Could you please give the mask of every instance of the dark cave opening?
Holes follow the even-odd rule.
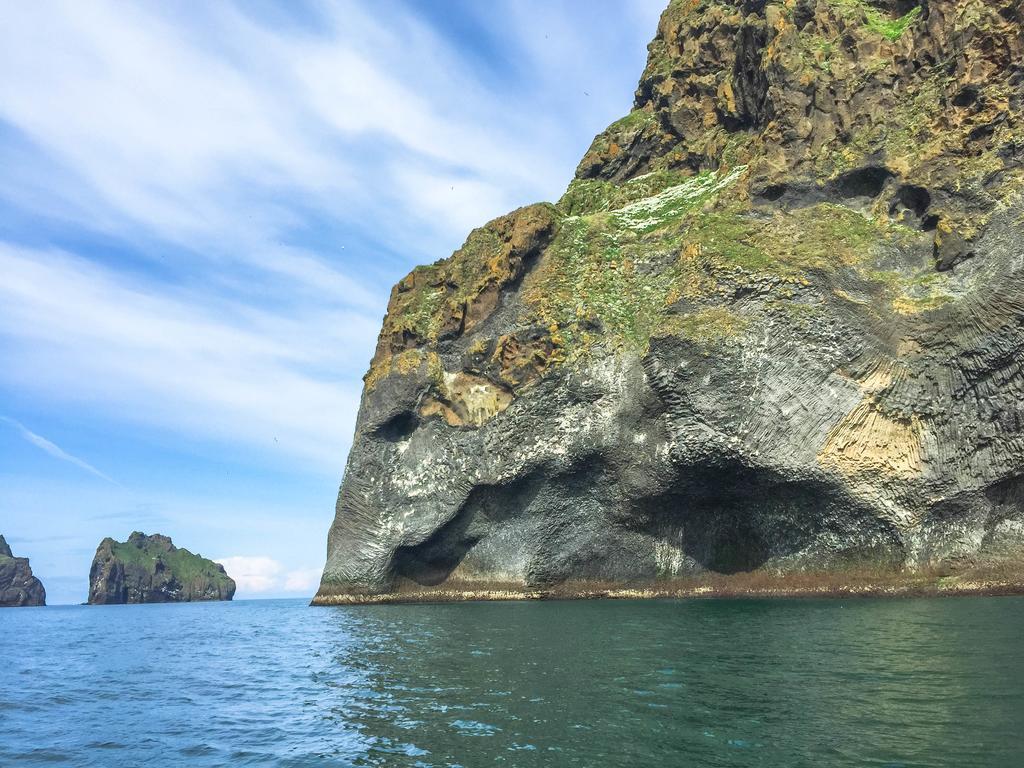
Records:
[[[504,486],[481,485],[473,488],[455,515],[420,544],[399,547],[393,556],[391,567],[393,576],[425,586],[435,586],[444,582],[458,566],[474,546],[495,527],[522,513],[542,489],[543,482],[535,475],[526,475]]]
[[[897,195],[898,202],[905,208],[910,211],[918,218],[923,218],[928,209],[931,205],[931,194],[924,188],[919,186],[908,185],[901,187]]]
[[[514,518],[527,515],[542,522],[544,537],[526,545],[529,553],[528,582],[540,584],[558,583],[566,578],[582,578],[607,572],[632,573],[638,578],[650,564],[642,554],[626,560],[616,542],[629,541],[629,532],[639,532],[677,546],[705,570],[726,575],[758,570],[771,560],[801,553],[824,536],[833,536],[844,544],[833,554],[840,559],[856,555],[857,543],[889,536],[884,524],[835,486],[816,478],[788,478],[773,470],[733,461],[680,468],[677,477],[646,497],[600,505],[596,499],[607,499],[617,480],[599,458],[553,477],[529,475],[508,486],[484,486],[473,489],[455,516],[418,545],[399,547],[392,560],[393,576],[427,587],[444,583],[475,546]],[[608,527],[606,537],[592,537],[594,520]]]
[[[877,166],[870,166],[847,172],[835,179],[834,186],[837,194],[843,199],[864,198],[877,198],[882,192],[887,182],[894,175],[888,168]]]
[[[962,108],[971,106],[977,102],[980,94],[980,89],[976,86],[966,85],[953,97],[952,102],[955,107]]]
[[[419,418],[413,411],[402,411],[387,420],[377,428],[377,434],[387,441],[396,442],[403,440],[413,433],[419,427]]]
[[[479,536],[472,536],[468,530],[474,516],[469,507],[464,506],[454,518],[434,531],[426,540],[417,545],[399,547],[392,560],[392,572],[396,577],[410,580],[424,586],[435,586],[444,582],[460,563],[468,552],[479,541]]]
[[[785,478],[770,470],[739,464],[727,463],[722,465],[691,467],[681,470],[676,482],[664,492],[637,501],[634,508],[635,524],[646,533],[680,543],[683,552],[708,570],[725,575],[756,570],[772,559],[794,554],[804,549],[821,534],[827,523],[826,509],[845,510],[844,514],[837,514],[852,531],[858,520],[869,520],[869,515],[860,516],[845,499],[837,498],[835,491],[818,480]]]
[[[767,185],[758,196],[759,198],[769,202],[776,202],[784,197],[788,190],[787,184],[779,184]]]
[[[917,220],[921,230],[926,231],[933,231],[937,226],[939,217],[928,213],[932,203],[932,197],[928,190],[923,187],[912,185],[904,185],[899,188],[889,208],[890,217],[902,214],[905,219]]]

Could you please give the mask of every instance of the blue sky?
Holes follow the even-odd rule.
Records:
[[[664,0],[462,0],[208,3],[71,1],[3,4],[0,8],[0,464],[0,527],[17,555],[29,556],[52,604],[84,601],[91,555],[104,535],[124,539],[133,529],[169,534],[177,544],[224,562],[239,583],[238,598],[313,594],[366,371],[391,286],[414,266],[449,255],[475,226],[520,205],[559,197],[593,136],[627,111]]]

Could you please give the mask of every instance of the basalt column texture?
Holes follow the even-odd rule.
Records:
[[[90,571],[89,604],[153,603],[232,600],[236,587],[235,582],[227,575],[222,565],[174,545],[169,537],[158,534],[148,536],[140,532],[133,532],[127,542],[119,542],[107,537],[98,546]]]
[[[662,16],[631,112],[594,139],[561,201],[522,208],[476,229],[450,258],[416,269],[394,288],[364,391],[316,603],[486,597],[759,593],[1019,590],[1024,566],[1024,12],[1020,0],[674,0]]]
[[[14,556],[3,535],[0,535],[0,607],[45,606],[45,590],[40,580],[33,575],[28,558]]]

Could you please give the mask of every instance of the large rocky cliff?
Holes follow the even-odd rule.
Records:
[[[394,288],[365,386],[317,603],[391,599],[843,589],[1012,590],[1024,583],[1024,35],[1024,12],[1017,0],[673,0],[661,19],[631,112],[595,139],[561,201],[522,208],[475,230],[453,257],[413,271]]]
[[[157,603],[223,600],[232,600],[236,587],[235,582],[227,575],[222,565],[175,546],[169,537],[158,534],[148,536],[140,532],[133,532],[127,542],[118,542],[111,538],[105,538],[98,547],[90,571],[89,604]]]
[[[14,556],[3,535],[0,535],[0,607],[45,606],[45,590],[39,579],[33,575],[28,558]]]

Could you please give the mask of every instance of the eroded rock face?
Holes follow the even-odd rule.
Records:
[[[415,271],[396,287],[366,383],[317,601],[583,593],[618,587],[659,589],[725,575],[846,574],[937,574],[950,583],[1024,584],[1024,200],[1024,38],[1021,6],[1009,0],[799,0],[784,2],[675,0],[663,14],[632,113],[596,138],[560,202],[523,208],[477,230],[452,258]]]
[[[28,558],[14,556],[3,535],[0,535],[0,607],[45,606],[45,590],[41,582],[33,575]]]
[[[90,570],[89,604],[155,603],[223,600],[232,600],[235,590],[235,583],[226,573],[223,566],[184,549],[176,548],[169,537],[158,534],[148,536],[139,532],[133,532],[127,542],[118,542],[109,537],[100,542]]]

